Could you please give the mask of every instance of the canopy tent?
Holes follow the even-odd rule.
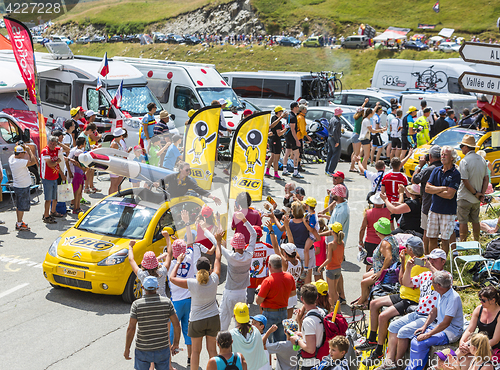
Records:
[[[443,38],[447,38],[451,37],[454,32],[454,29],[448,28],[443,28],[439,33],[438,35],[441,36],[445,37]]]
[[[396,40],[400,39],[404,39],[408,38],[404,35],[400,33],[392,31],[385,31],[385,32],[379,35],[374,38],[374,41],[386,41],[390,39]]]
[[[433,36],[429,39],[432,41],[437,42],[443,40],[443,37],[439,36]]]

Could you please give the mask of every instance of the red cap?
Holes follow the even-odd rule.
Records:
[[[252,115],[253,113],[250,109],[246,109],[243,111],[243,115],[245,116],[248,115]]]
[[[262,237],[263,233],[262,228],[259,226],[253,226],[254,230],[256,231],[258,239],[260,237]]]
[[[339,177],[343,179],[345,179],[345,177],[344,173],[340,171],[336,171],[332,176],[333,177]]]
[[[78,106],[77,109],[82,112],[84,112],[84,109],[80,106]]]
[[[134,150],[142,150],[142,147],[140,145],[136,145],[135,147],[134,145]]]
[[[213,213],[213,209],[206,205],[204,205],[201,211],[201,215],[206,218],[211,216]]]

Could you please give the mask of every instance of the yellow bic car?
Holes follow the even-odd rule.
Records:
[[[448,145],[454,148],[457,152],[460,159],[464,156],[460,148],[460,143],[464,135],[468,134],[474,136],[478,150],[484,150],[486,153],[486,158],[492,165],[493,169],[491,175],[491,180],[492,184],[498,184],[500,181],[500,146],[493,147],[492,138],[492,132],[485,132],[458,127],[452,127],[443,131],[439,134],[432,138],[429,144],[423,145],[417,148],[414,152],[413,156],[409,158],[404,167],[405,174],[411,178],[415,168],[418,165],[420,157],[427,154],[432,145],[438,145],[441,147]],[[493,132],[494,135],[500,135],[500,132]]]
[[[166,244],[161,232],[165,226],[177,231],[177,237],[183,237],[186,225],[181,219],[181,210],[188,210],[190,217],[190,223],[194,224],[204,204],[202,200],[189,196],[177,198],[165,203],[164,195],[140,187],[121,191],[105,198],[80,217],[75,226],[65,232],[52,243],[43,262],[43,272],[45,277],[53,287],[64,287],[101,294],[121,295],[124,301],[131,302],[142,295],[140,282],[136,277],[128,261],[128,246],[130,240],[137,240],[134,249],[134,256],[138,265],[142,260],[144,253],[151,250],[157,255],[162,253]]]

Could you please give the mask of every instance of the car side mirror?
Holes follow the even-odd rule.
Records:
[[[79,212],[78,214],[78,218],[79,220],[83,217],[84,213],[85,212]]]
[[[175,114],[170,114],[170,118],[175,121],[175,116],[176,118]]]
[[[107,107],[104,105],[100,105],[98,111],[99,109],[99,115],[105,117],[107,116]]]
[[[342,135],[343,134],[345,133],[345,129],[343,127],[341,130]]]

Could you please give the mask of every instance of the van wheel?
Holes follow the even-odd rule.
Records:
[[[358,43],[356,46],[356,49],[359,49],[360,47],[360,45]]]
[[[142,296],[142,285],[140,281],[136,276],[135,273],[132,272],[129,277],[125,288],[123,293],[122,294],[122,298],[125,302],[130,303],[131,303]]]

